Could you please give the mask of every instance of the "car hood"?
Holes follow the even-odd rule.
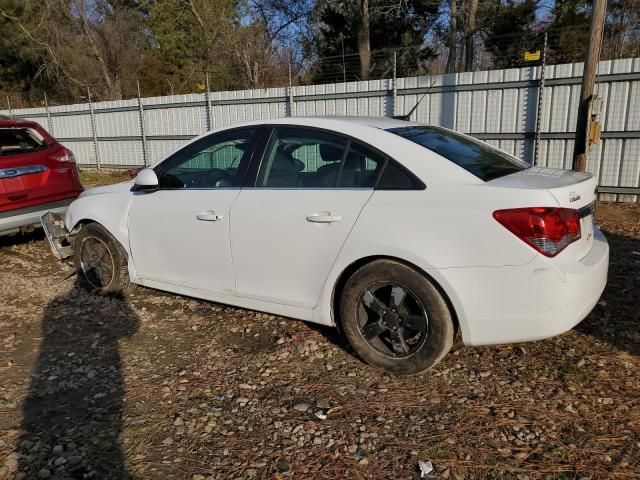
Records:
[[[91,188],[84,191],[79,197],[80,198],[94,195],[112,193],[117,193],[129,191],[133,185],[133,180],[125,182],[109,185]]]

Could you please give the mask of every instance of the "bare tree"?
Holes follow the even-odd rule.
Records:
[[[449,33],[449,55],[447,65],[447,73],[455,73],[457,69],[457,36],[458,32],[457,27],[457,0],[450,0],[450,10]]]
[[[467,9],[467,19],[465,33],[465,71],[473,71],[474,55],[474,36],[476,32],[476,20],[478,4],[478,0],[468,0]]]
[[[361,76],[362,80],[368,80],[369,75],[371,68],[370,30],[370,21],[369,0],[360,0],[359,4],[360,10],[360,22],[358,26],[357,38],[358,46],[358,51],[360,59]]]
[[[228,51],[221,47],[225,38],[229,37],[236,26],[233,21],[234,17],[232,13],[236,2],[232,0],[178,0],[184,2],[195,20],[198,31],[198,35],[201,39],[203,68],[205,72],[210,72],[228,55]]]
[[[263,24],[255,24],[236,30],[228,40],[233,52],[234,60],[232,64],[236,79],[242,88],[264,88],[276,85],[281,86],[287,84],[288,66],[294,53],[277,48],[272,41],[269,33]]]
[[[14,22],[34,46],[42,64],[39,72],[70,82],[65,85],[70,94],[84,95],[86,87],[90,88],[95,98],[119,99],[123,97],[123,83],[125,79],[133,79],[140,65],[143,47],[140,19],[135,17],[133,12],[119,4],[112,3],[106,0],[24,0],[19,11],[0,8],[0,15]]]

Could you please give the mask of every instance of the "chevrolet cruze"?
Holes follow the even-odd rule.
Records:
[[[534,167],[481,141],[444,128],[385,118],[307,117],[257,121],[216,130],[199,137],[155,165],[139,172],[136,181],[88,190],[70,205],[65,217],[46,215],[42,221],[58,258],[71,258],[85,286],[99,294],[123,294],[132,283],[185,295],[339,327],[358,354],[370,364],[394,374],[414,374],[436,364],[449,350],[458,329],[467,345],[480,345],[537,340],[559,334],[579,323],[595,305],[606,284],[609,254],[607,241],[593,222],[597,180],[589,173]]]

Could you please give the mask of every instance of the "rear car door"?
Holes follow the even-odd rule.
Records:
[[[230,209],[240,191],[240,186],[253,150],[255,129],[242,128],[213,134],[193,143],[160,164],[155,170],[159,180],[159,189],[152,192],[135,192],[129,212],[129,233],[131,252],[137,275],[141,280],[148,280],[225,294],[234,294],[235,284],[229,239]]]
[[[231,239],[238,296],[310,309],[315,306],[330,269],[362,209],[373,193],[373,188],[385,161],[385,157],[356,144],[342,136],[315,129],[295,127],[274,127],[261,159],[254,160],[259,164],[253,182],[242,190],[231,211]]]

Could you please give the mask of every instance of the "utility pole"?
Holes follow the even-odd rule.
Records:
[[[586,167],[587,154],[589,146],[588,142],[591,112],[591,106],[595,81],[595,77],[597,73],[600,54],[606,7],[606,0],[592,0],[592,13],[590,31],[590,40],[585,60],[577,119],[573,159],[573,170],[580,171],[584,171]]]

